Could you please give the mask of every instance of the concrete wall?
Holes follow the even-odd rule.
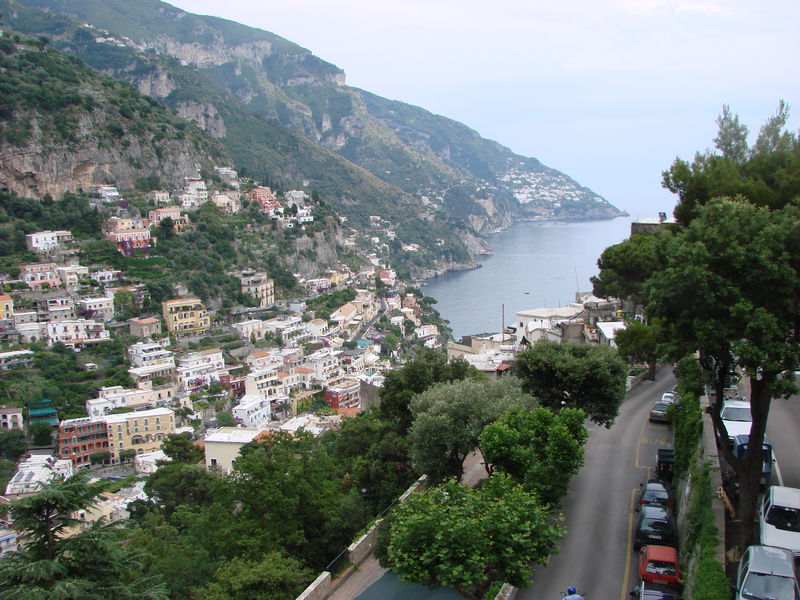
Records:
[[[331,591],[331,573],[326,571],[321,573],[315,581],[311,584],[306,589],[296,600],[324,600]]]
[[[378,528],[383,519],[380,519],[372,525],[365,535],[364,535],[348,547],[348,554],[350,563],[354,565],[358,565],[372,553],[377,537]]]

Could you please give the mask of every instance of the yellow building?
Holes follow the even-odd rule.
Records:
[[[120,452],[126,450],[135,450],[137,455],[161,449],[162,444],[168,434],[175,433],[175,416],[173,411],[167,408],[158,408],[150,410],[108,415],[96,418],[106,423],[112,463],[120,463]]]
[[[205,306],[201,302],[199,298],[192,297],[169,300],[162,302],[162,312],[168,332],[183,334],[201,334],[207,331],[210,325],[210,318]]]
[[[13,299],[8,295],[4,294],[0,296],[0,319],[12,319],[14,314],[13,305]]]

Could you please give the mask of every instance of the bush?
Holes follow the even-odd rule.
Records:
[[[712,556],[710,552],[706,552],[701,558],[696,569],[694,583],[689,600],[730,600],[731,596],[731,587],[725,575],[722,565]]]

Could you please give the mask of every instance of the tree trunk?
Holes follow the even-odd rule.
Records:
[[[657,367],[657,359],[654,357],[650,357],[647,362],[647,379],[653,381],[655,380]]]

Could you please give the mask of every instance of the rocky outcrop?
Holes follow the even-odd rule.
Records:
[[[95,111],[80,120],[78,142],[71,144],[55,144],[48,142],[42,134],[36,116],[30,116],[33,131],[30,141],[22,147],[0,142],[0,186],[20,196],[39,198],[46,193],[57,199],[67,192],[88,192],[92,185],[111,184],[123,189],[134,188],[137,178],[155,174],[166,186],[179,187],[184,176],[195,174],[197,167],[212,168],[214,160],[200,152],[190,140],[161,140],[157,144],[145,137],[126,135],[124,140],[114,140],[97,132],[107,116],[100,111]]]
[[[211,103],[204,103],[189,101],[184,102],[180,102],[176,104],[176,112],[182,117],[192,121],[215,138],[224,138],[226,135],[226,129],[224,121],[220,116],[216,108]]]

